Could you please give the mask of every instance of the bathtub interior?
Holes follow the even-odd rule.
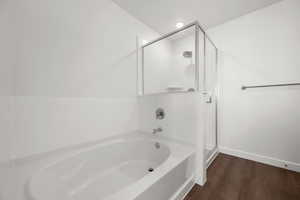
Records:
[[[143,140],[137,140],[129,142],[116,142],[99,147],[94,148],[58,162],[47,167],[42,170],[33,177],[30,183],[29,192],[30,199],[35,200],[54,200],[52,199],[77,200],[83,199],[96,200],[103,199],[115,193],[121,189],[135,182],[150,173],[149,168],[155,169],[163,163],[170,155],[170,150],[166,145],[160,144],[158,149],[155,141]]]

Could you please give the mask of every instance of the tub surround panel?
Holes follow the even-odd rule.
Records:
[[[0,163],[5,162],[11,158],[12,154],[12,145],[14,121],[14,97],[10,96],[0,96],[0,138],[1,136],[0,143]]]
[[[195,145],[197,144],[196,139],[197,125],[199,121],[197,109],[197,99],[202,99],[195,93],[178,93],[176,94],[170,94],[154,95],[139,97],[139,112],[140,116],[139,121],[139,129],[149,133],[151,133],[153,129],[158,127],[162,127],[163,131],[156,134],[162,136]],[[157,108],[162,108],[165,112],[165,119],[161,120],[157,120],[155,116],[155,112]]]
[[[47,0],[42,2],[38,0],[13,0],[1,2],[0,25],[3,29],[1,36],[0,83],[0,131],[2,137],[0,143],[0,161],[24,157],[82,143],[98,140],[118,134],[133,131],[138,129],[136,93],[137,83],[136,54],[136,37],[140,35],[141,39],[150,40],[158,36],[157,33],[133,17],[110,0],[88,0],[84,1],[62,0]]]
[[[20,158],[32,155],[55,150],[56,149],[65,147],[67,142],[68,146],[90,142],[102,139],[137,129],[137,100],[134,98],[68,98],[18,97],[15,102],[16,114],[15,134],[13,135],[14,147],[13,145],[14,158]]]

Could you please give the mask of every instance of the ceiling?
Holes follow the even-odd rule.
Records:
[[[256,10],[280,1],[282,0],[112,0],[117,4],[147,25],[160,33],[166,33],[175,29],[175,24],[180,21],[180,22],[189,23],[198,20],[205,29],[221,24],[227,21]]]

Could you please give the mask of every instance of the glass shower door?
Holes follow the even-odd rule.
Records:
[[[218,106],[217,97],[217,49],[211,41],[206,36],[205,41],[205,85],[206,107],[206,131],[205,154],[208,167],[214,159],[217,153],[217,115],[218,109],[217,111]]]

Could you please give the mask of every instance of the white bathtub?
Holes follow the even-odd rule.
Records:
[[[194,153],[193,148],[181,144],[156,137],[149,137],[143,134],[132,134],[100,143],[69,156],[47,166],[36,173],[32,177],[29,181],[27,187],[28,198],[31,200],[151,200],[181,199],[193,184],[193,167]],[[151,173],[150,167],[154,170]]]

